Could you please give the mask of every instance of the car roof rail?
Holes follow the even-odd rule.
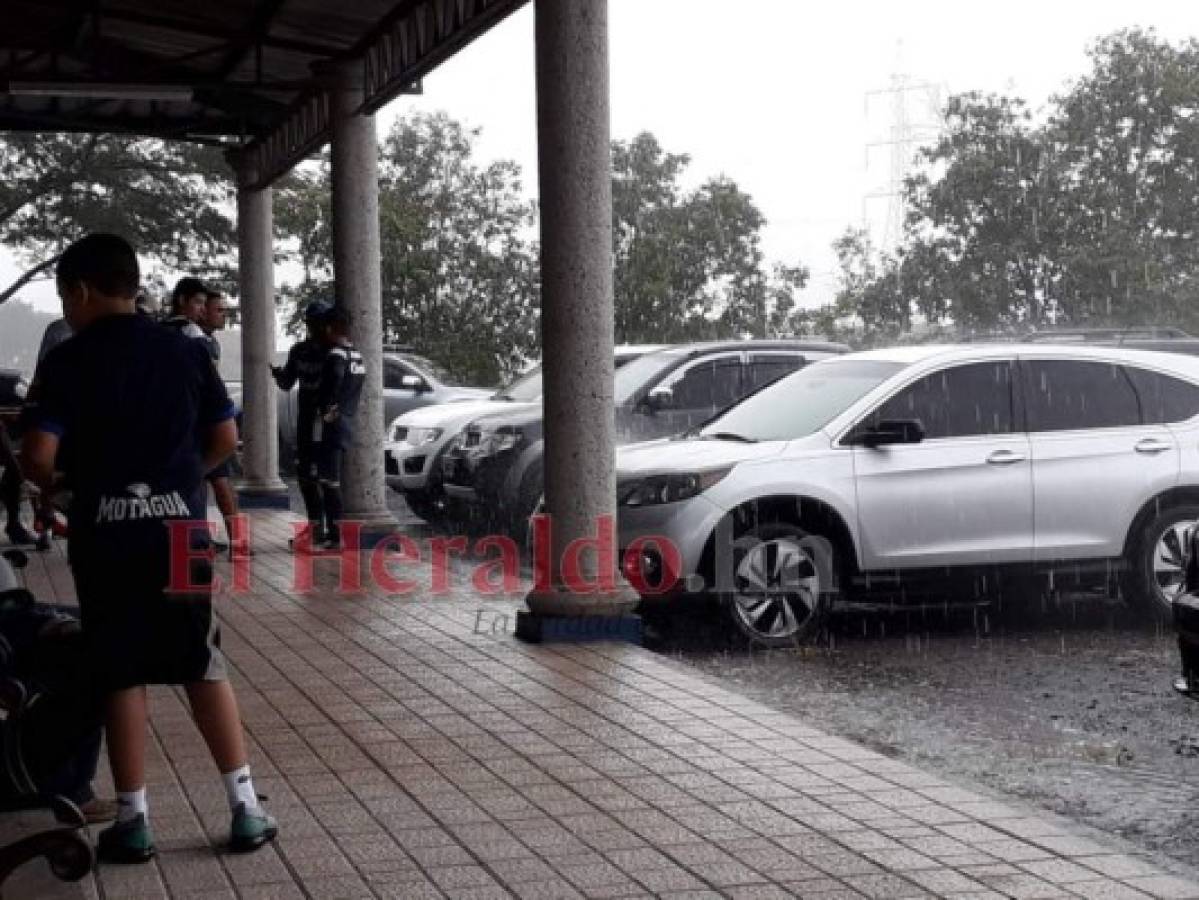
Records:
[[[1145,326],[1058,328],[1031,331],[1020,339],[1027,342],[1042,342],[1065,341],[1071,342],[1122,343],[1128,340],[1185,340],[1194,339],[1191,335],[1179,328],[1172,326],[1143,325]]]

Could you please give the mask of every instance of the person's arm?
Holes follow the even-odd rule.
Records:
[[[72,393],[69,389],[69,366],[62,357],[66,347],[56,347],[51,350],[38,366],[22,415],[24,430],[20,460],[20,466],[24,476],[41,490],[44,497],[52,493],[58,449],[72,415]]]
[[[318,395],[318,409],[320,417],[328,423],[336,419],[338,402],[341,395],[343,382],[347,372],[348,359],[344,351],[335,348],[326,355]]]
[[[20,459],[20,467],[24,477],[38,487],[44,496],[48,496],[52,491],[53,487],[56,457],[59,445],[59,434],[33,427],[27,430],[23,438]]]
[[[296,382],[299,375],[297,358],[298,354],[296,345],[290,351],[283,367],[272,366],[271,371],[278,387],[283,390],[290,390]]]
[[[210,472],[235,453],[237,448],[238,435],[236,425],[233,419],[229,418],[211,426],[204,434],[202,446],[203,457],[202,462],[204,472]]]
[[[198,424],[200,429],[201,449],[203,472],[208,473],[236,452],[238,436],[235,418],[235,408],[227,393],[226,389],[205,349],[197,343],[193,343],[194,352],[193,361],[199,380]]]

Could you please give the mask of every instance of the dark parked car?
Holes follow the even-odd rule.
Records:
[[[848,351],[846,346],[822,341],[777,340],[717,342],[679,346],[643,356],[618,369],[614,384],[618,443],[630,443],[679,433],[699,425],[756,390],[809,363]],[[542,411],[540,406],[509,412],[502,412],[475,420],[449,444],[442,458],[443,488],[449,497],[470,503],[485,518],[497,519],[499,524],[518,529],[535,509],[543,491],[544,433]]]
[[[29,383],[20,371],[13,369],[0,369],[0,412],[12,412],[19,411],[22,406],[28,390]]]

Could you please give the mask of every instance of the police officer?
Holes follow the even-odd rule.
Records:
[[[270,368],[279,389],[288,391],[298,383],[296,442],[296,461],[297,477],[308,520],[309,537],[312,545],[323,543],[326,537],[324,524],[325,512],[317,476],[314,431],[317,419],[317,396],[327,349],[320,336],[321,323],[331,308],[329,304],[315,300],[306,307],[304,317],[307,333],[305,338],[292,346],[284,366]]]
[[[336,549],[341,547],[340,527],[344,511],[340,486],[344,453],[350,447],[354,419],[365,380],[365,367],[361,354],[351,343],[348,334],[350,320],[348,310],[337,305],[324,317],[321,332],[327,350],[318,392],[318,419],[317,472],[327,521],[326,548]]]

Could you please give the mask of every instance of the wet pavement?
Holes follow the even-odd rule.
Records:
[[[917,609],[837,614],[826,646],[780,650],[751,649],[733,635],[731,626],[710,607],[658,617],[659,652],[691,664],[726,684],[833,733],[933,771],[1019,798],[1190,864],[1199,863],[1199,705],[1176,694],[1170,685],[1178,670],[1177,644],[1171,630],[1143,624],[1118,601],[1098,596],[1074,596],[1053,603],[1041,598],[1013,597],[1006,604],[954,609],[937,603]]]
[[[748,655],[720,643],[720,624],[686,654],[725,660],[714,678],[677,659],[679,646],[663,654],[621,644],[530,646],[512,640],[510,624],[524,591],[486,599],[458,567],[446,592],[419,572],[415,594],[338,590],[335,560],[320,562],[313,591],[297,589],[296,561],[286,549],[293,523],[285,513],[256,514],[252,590],[219,600],[228,656],[246,720],[256,781],[284,829],[277,843],[246,859],[220,852],[229,817],[220,783],[176,689],[154,689],[150,765],[151,814],[161,853],[148,867],[105,867],[79,885],[54,884],[41,862],[24,867],[6,887],[6,896],[72,898],[380,898],[776,897],[865,898],[1143,897],[1199,898],[1197,871],[953,775],[926,740],[916,744],[928,756],[919,767],[903,758],[902,731],[861,742],[838,737],[834,710],[854,703],[865,717],[886,721],[881,692],[859,678],[839,684],[827,662],[846,660],[891,691],[935,704],[955,687],[920,665],[955,640],[990,647],[994,669],[1005,667],[1001,642],[954,632],[875,663],[869,648],[912,645],[918,630],[879,639],[844,619],[832,653]],[[72,587],[61,551],[36,556],[25,578],[39,597],[70,603]],[[823,684],[827,707],[796,716],[784,686]],[[40,825],[29,815],[0,818],[0,842]],[[770,670],[779,681],[778,699],[758,699],[761,673]],[[953,704],[986,718],[986,701]],[[952,665],[984,681],[984,667]],[[703,631],[705,619],[689,617],[687,629]]]

